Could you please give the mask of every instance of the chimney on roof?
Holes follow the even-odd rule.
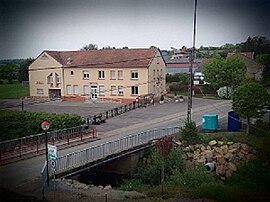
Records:
[[[72,59],[73,58],[69,57],[67,59],[67,64],[71,64],[72,63]]]

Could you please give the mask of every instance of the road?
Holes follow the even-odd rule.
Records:
[[[59,151],[59,155],[62,155],[87,148],[96,144],[108,141],[134,133],[138,133],[149,129],[175,126],[183,124],[186,118],[187,102],[185,101],[181,103],[172,102],[162,104],[157,104],[144,108],[140,108],[112,118],[108,119],[106,123],[97,126],[99,136],[101,140],[65,149]],[[0,169],[0,186],[11,189],[23,191],[27,189],[28,186],[36,181],[40,178],[40,172],[45,160],[45,156],[39,156],[33,158],[24,160],[10,164],[1,166]],[[206,113],[216,113],[221,118],[226,117],[229,110],[231,110],[231,102],[222,100],[209,100],[193,98],[192,118],[197,124],[197,125],[201,123],[202,115]]]

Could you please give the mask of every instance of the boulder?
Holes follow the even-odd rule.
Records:
[[[217,142],[216,140],[212,140],[209,142],[209,146],[214,146],[218,143]]]
[[[224,175],[225,173],[225,169],[224,165],[217,165],[216,168],[216,174],[219,175]]]
[[[225,143],[223,141],[219,141],[217,142],[219,146],[221,146]]]
[[[227,164],[228,169],[232,171],[236,171],[237,169],[236,165],[234,163],[230,162]]]
[[[111,185],[108,185],[104,187],[104,190],[108,190],[112,189]]]
[[[225,155],[226,154],[228,153],[228,145],[224,145],[220,147]]]
[[[222,165],[224,165],[226,162],[225,158],[222,156],[217,156],[216,159],[217,164]]]
[[[245,151],[249,151],[250,149],[250,147],[246,144],[241,144],[241,148]]]

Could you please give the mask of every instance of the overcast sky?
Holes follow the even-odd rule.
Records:
[[[109,45],[117,48],[127,46],[130,48],[147,48],[154,45],[162,49],[170,49],[170,47],[180,48],[184,45],[190,47],[192,46],[194,0],[64,0],[0,0],[0,59],[10,59],[19,58],[36,57],[44,50],[78,50],[83,46],[90,43],[97,44],[99,48]],[[270,0],[198,0],[197,17],[197,26],[196,47],[202,46],[218,46],[228,43],[237,43],[246,41],[248,36],[266,36],[269,40],[270,36]]]

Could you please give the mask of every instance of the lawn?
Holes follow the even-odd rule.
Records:
[[[12,84],[0,84],[0,99],[16,99],[22,97],[29,96],[29,86],[27,85],[23,85],[20,83],[16,83]]]

